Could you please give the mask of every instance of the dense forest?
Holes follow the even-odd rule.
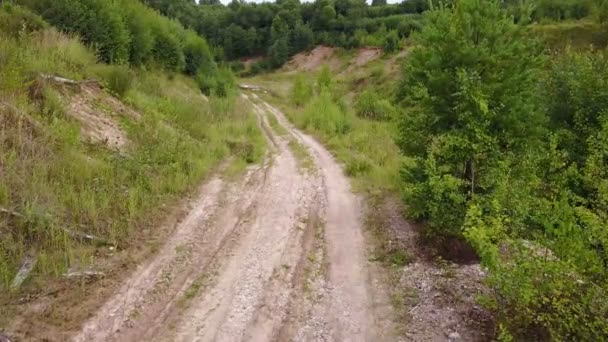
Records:
[[[177,19],[206,38],[213,46],[217,47],[216,56],[220,59],[233,59],[244,57],[267,55],[268,59],[256,65],[256,68],[265,69],[281,66],[293,54],[310,49],[315,45],[322,44],[350,48],[367,45],[384,46],[392,40],[407,37],[413,31],[419,29],[420,13],[428,8],[427,0],[415,0],[405,1],[399,4],[388,5],[385,1],[375,1],[369,6],[364,0],[342,0],[332,1],[326,0],[307,3],[301,3],[296,0],[289,0],[259,4],[235,1],[226,6],[213,2],[202,1],[199,5],[189,0],[146,0],[147,4],[168,16]]]

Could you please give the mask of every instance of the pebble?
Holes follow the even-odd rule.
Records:
[[[459,333],[457,332],[451,332],[448,336],[449,340],[452,341],[459,340],[461,337]]]

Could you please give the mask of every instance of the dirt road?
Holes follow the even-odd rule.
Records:
[[[72,339],[77,341],[393,341],[385,295],[368,260],[360,199],[351,192],[349,182],[329,152],[313,139],[293,128],[280,111],[265,102],[253,93],[242,95],[249,100],[271,147],[262,165],[249,168],[243,178],[237,181],[227,181],[218,176],[201,187],[199,197],[192,202],[188,214],[155,257],[135,270],[122,286],[83,327],[81,332]]]

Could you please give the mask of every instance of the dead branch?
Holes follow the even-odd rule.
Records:
[[[65,232],[72,238],[79,241],[83,241],[93,243],[97,245],[114,245],[106,239],[93,235],[77,231],[72,230],[65,228],[61,228]]]
[[[0,208],[0,213],[2,213],[17,217],[22,218],[23,216],[23,215],[15,211],[1,207]]]
[[[44,74],[39,74],[42,79],[56,83],[71,85],[79,85],[79,83],[80,82],[69,79],[52,75]]]
[[[21,267],[15,277],[11,285],[11,288],[15,289],[19,288],[35,267],[37,259],[35,256],[27,255],[24,260]]]
[[[69,279],[76,278],[84,278],[91,279],[95,278],[104,277],[105,273],[104,272],[89,270],[85,270],[83,271],[70,271],[64,274],[63,276]]]
[[[94,235],[72,230],[65,228],[61,228],[62,230],[75,240],[93,243],[97,245],[103,245],[101,246],[110,245],[115,245],[108,240]],[[8,209],[0,207],[0,213],[7,214],[16,217],[22,218],[23,216],[21,213]]]

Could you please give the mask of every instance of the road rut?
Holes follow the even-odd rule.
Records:
[[[154,258],[137,268],[121,287],[73,337],[74,341],[368,341],[396,340],[381,321],[388,319],[377,314],[377,307],[385,302],[382,292],[374,286],[368,259],[366,239],[363,229],[361,199],[352,193],[348,180],[329,152],[313,138],[295,129],[280,111],[252,93],[242,95],[250,102],[271,147],[261,165],[250,167],[239,181],[227,181],[218,176],[202,186],[196,199],[190,205],[189,213]],[[299,144],[305,148],[312,163],[313,168],[303,168],[301,158],[293,152],[293,144]],[[283,128],[281,134],[272,129],[269,120],[272,115]]]

